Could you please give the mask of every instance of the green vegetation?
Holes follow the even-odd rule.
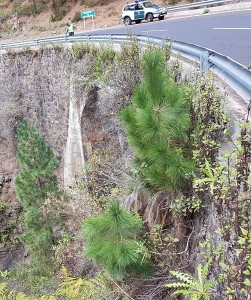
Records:
[[[27,4],[20,0],[14,0],[12,4],[12,10],[17,14],[21,16],[21,15],[30,16],[34,16],[37,14],[41,13],[45,8],[43,1],[37,1],[33,0],[32,3]]]
[[[105,80],[109,75],[109,68],[114,61],[115,57],[115,52],[113,48],[113,45],[102,45],[99,51],[98,50],[98,55],[96,63],[96,68],[95,73],[97,78]]]
[[[6,283],[0,283],[0,300],[66,300],[81,300],[83,299],[94,300],[121,299],[126,300],[130,298],[126,293],[107,273],[103,272],[99,273],[94,277],[86,279],[79,278],[75,278],[70,276],[65,268],[62,268],[60,274],[62,281],[60,285],[56,291],[51,295],[46,295],[35,297],[27,297],[24,293],[12,291],[9,290]]]
[[[40,133],[38,133],[34,127],[30,127],[26,121],[22,121],[17,133],[18,145],[18,150],[17,159],[22,169],[17,176],[15,181],[15,185],[17,196],[22,205],[24,210],[23,221],[24,232],[23,236],[23,240],[28,247],[31,257],[31,262],[33,269],[43,273],[50,272],[47,265],[52,263],[52,255],[51,246],[53,242],[52,227],[54,222],[50,218],[46,218],[45,208],[46,203],[51,199],[59,195],[59,191],[55,172],[58,167],[58,162],[49,146],[45,142]]]
[[[74,16],[72,20],[73,22],[77,22],[81,20],[81,12],[79,11],[77,11]]]
[[[206,14],[210,12],[211,11],[207,8],[206,7],[203,11],[203,14]]]
[[[215,84],[212,78],[208,76],[209,77],[196,79],[196,85],[190,85],[192,96],[190,113],[191,127],[191,140],[193,144],[193,159],[198,169],[197,176],[194,177],[192,185],[192,189],[188,198],[187,195],[181,195],[174,200],[171,206],[173,212],[178,215],[189,216],[192,212],[197,212],[204,206],[204,198],[209,188],[213,190],[212,182],[217,182],[218,177],[209,179],[207,175],[214,173],[217,175],[220,171],[216,169],[212,170],[216,165],[217,158],[220,145],[220,140],[224,137],[224,133],[229,120],[228,116],[223,109],[224,101],[215,87]]]
[[[139,82],[141,78],[142,70],[142,50],[140,46],[134,36],[130,36],[129,43],[122,43],[120,51],[116,53],[115,63],[113,65],[116,71],[116,79],[123,93],[129,96],[131,101],[132,92],[135,87]]]
[[[93,6],[97,5],[101,3],[101,0],[81,0],[81,4],[82,4],[88,7],[95,7]]]
[[[164,2],[166,2],[170,5],[177,5],[179,1],[180,0],[164,0]]]
[[[51,15],[51,22],[60,21],[69,11],[71,6],[70,5],[67,1],[57,0],[52,0],[52,4],[51,5],[54,13],[55,14]]]
[[[77,59],[79,59],[83,58],[83,56],[87,54],[94,55],[96,56],[98,52],[98,48],[94,45],[91,43],[79,43],[77,42],[72,44],[73,54]]]
[[[191,152],[189,148],[189,138],[188,131],[190,127],[189,109],[190,103],[186,88],[178,85],[172,80],[169,72],[167,72],[165,58],[163,51],[159,49],[152,49],[151,51],[147,51],[144,56],[143,75],[142,83],[136,88],[131,105],[123,110],[121,114],[123,123],[127,134],[129,142],[135,150],[136,156],[136,162],[144,179],[152,185],[158,188],[163,188],[168,191],[180,189],[188,189],[195,168],[191,158]]]
[[[211,263],[210,259],[203,267],[200,263],[197,268],[197,279],[189,274],[174,271],[170,271],[171,274],[181,281],[178,282],[165,284],[166,287],[170,288],[174,288],[178,289],[172,295],[185,295],[186,299],[197,300],[210,300],[213,291],[213,287],[217,284],[215,280],[205,280],[208,274],[208,270]]]
[[[0,21],[3,22],[9,18],[10,12],[8,10],[4,9],[0,9]]]
[[[128,177],[123,177],[124,168],[117,172],[112,151],[93,147],[92,155],[78,179],[78,190],[73,190],[68,195],[67,209],[73,209],[65,214],[66,223],[60,239],[57,244],[52,232],[57,216],[55,207],[60,201],[55,173],[59,164],[49,147],[38,132],[24,121],[18,131],[18,160],[21,170],[15,181],[16,192],[23,208],[23,242],[27,244],[35,274],[27,268],[10,273],[0,272],[0,280],[8,282],[29,282],[29,289],[21,286],[21,290],[35,298],[9,291],[4,283],[0,285],[0,296],[5,300],[28,300],[130,299],[141,298],[158,299],[178,297],[205,300],[213,299],[246,300],[251,293],[251,248],[250,215],[251,200],[250,187],[251,127],[250,122],[239,123],[240,134],[228,151],[219,157],[220,141],[228,136],[227,124],[229,119],[223,109],[223,103],[211,76],[184,82],[179,61],[167,65],[171,47],[157,49],[151,44],[143,56],[137,41],[122,45],[120,54],[108,47],[99,48],[87,43],[74,43],[68,54],[79,60],[88,54],[90,63],[83,66],[92,73],[79,84],[90,84],[96,84],[101,80],[113,80],[115,76],[126,101],[121,107],[127,106],[132,97],[132,105],[123,109],[121,116],[129,141],[135,152],[135,166],[127,166]],[[81,259],[78,279],[53,267],[52,258],[59,264],[73,270],[84,243],[85,255],[98,265],[95,270],[89,260]],[[210,224],[200,229],[211,209],[217,217],[217,229],[210,238]],[[5,222],[0,241],[3,246],[14,228],[13,222]],[[155,264],[157,272],[145,281],[134,275],[150,273],[150,262]],[[190,249],[198,252],[198,257],[207,262],[204,266],[193,264]],[[2,202],[0,209],[1,218],[8,209],[8,202]],[[133,187],[128,197],[129,186],[128,181],[135,178]],[[122,205],[123,201],[133,210],[139,214],[126,210]],[[84,217],[82,237],[78,231]],[[200,245],[197,238],[202,232],[203,236]],[[111,64],[116,72],[111,73]],[[101,265],[106,271],[100,272]],[[63,50],[56,45],[54,49]],[[174,290],[174,296],[168,295]],[[47,293],[52,296],[41,296]]]
[[[148,267],[145,261],[144,256],[147,251],[143,242],[140,241],[138,236],[142,227],[142,222],[138,216],[132,214],[122,207],[120,203],[117,201],[109,204],[105,213],[99,216],[87,219],[84,223],[83,228],[84,237],[86,242],[86,246],[85,255],[97,263],[103,265],[110,275],[116,278],[122,278],[131,273],[143,273],[148,271]]]
[[[91,43],[86,43],[82,42],[84,43],[73,43],[72,47],[74,56],[77,59],[81,59],[85,56],[83,55],[89,54],[96,57],[94,73],[96,78],[100,79],[105,81],[108,78],[111,71],[111,66],[115,59],[116,55],[113,45],[109,44],[102,44],[98,47],[94,45]]]

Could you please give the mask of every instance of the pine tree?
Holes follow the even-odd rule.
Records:
[[[25,120],[21,124],[17,133],[18,145],[18,150],[17,159],[22,169],[16,178],[15,184],[17,195],[19,199],[25,207],[35,206],[39,207],[50,194],[57,194],[58,192],[57,178],[55,172],[59,165],[50,147],[45,142],[41,135],[34,127],[30,127]]]
[[[22,169],[17,176],[15,180],[15,187],[18,198],[22,205],[24,210],[23,223],[24,229],[23,240],[27,245],[30,252],[33,267],[42,270],[43,267],[46,271],[46,266],[50,258],[51,253],[50,249],[52,244],[52,224],[44,218],[42,208],[45,201],[51,196],[58,196],[59,192],[57,180],[55,172],[58,167],[58,163],[50,147],[45,142],[40,133],[38,133],[34,127],[28,125],[27,121],[22,121],[17,133],[18,149],[17,159]]]
[[[85,254],[96,263],[102,265],[108,272],[112,276],[120,279],[131,273],[147,273],[150,269],[148,264],[144,260],[144,254],[146,253],[146,249],[141,241],[137,237],[142,227],[142,222],[139,216],[132,214],[121,206],[119,202],[115,200],[115,202],[110,203],[105,213],[99,216],[90,218],[85,221],[83,225],[83,232],[86,243],[86,247]]]
[[[142,82],[136,89],[133,96],[132,104],[128,107],[122,110],[121,115],[129,143],[134,147],[136,158],[136,162],[140,168],[143,177],[147,182],[156,187],[164,188],[169,191],[179,189],[186,189],[194,169],[193,163],[190,157],[190,152],[188,131],[190,127],[189,107],[190,107],[189,99],[186,88],[177,85],[172,79],[166,67],[165,57],[162,49],[152,49],[144,54],[143,76]]]

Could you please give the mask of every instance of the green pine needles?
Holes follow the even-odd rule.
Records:
[[[112,277],[120,279],[131,273],[146,273],[150,270],[144,258],[147,253],[147,251],[143,243],[138,239],[138,235],[142,227],[142,221],[138,216],[131,213],[122,207],[118,201],[116,201],[109,204],[105,213],[99,216],[87,219],[83,225],[83,232],[86,243],[85,255],[96,263],[102,265]]]
[[[31,256],[32,264],[35,268],[44,264],[46,270],[46,265],[50,256],[50,247],[52,243],[52,225],[49,220],[44,218],[42,208],[45,201],[51,196],[59,196],[59,191],[55,172],[58,167],[58,163],[50,147],[45,142],[40,133],[38,133],[34,127],[30,127],[26,121],[22,121],[17,133],[18,145],[18,150],[17,159],[21,167],[21,170],[15,180],[15,187],[17,196],[23,207],[24,211],[23,221],[24,231],[23,240],[28,246]]]
[[[188,132],[190,127],[190,117],[189,113],[190,101],[186,88],[178,85],[173,81],[166,67],[165,56],[163,50],[156,48],[146,52],[144,56],[143,75],[143,79],[141,85],[137,87],[134,93],[131,106],[122,110],[121,115],[122,119],[128,138],[130,144],[134,147],[136,155],[136,162],[140,168],[143,178],[152,185],[157,187],[164,188],[168,191],[187,188],[187,184],[190,182],[194,167],[191,157]]]
[[[45,142],[41,135],[34,127],[30,127],[25,120],[21,124],[17,133],[18,149],[17,159],[22,169],[16,178],[15,185],[18,198],[22,203],[25,208],[36,205],[38,208],[47,199],[50,194],[58,194],[58,188],[57,179],[55,172],[59,165],[50,147]]]

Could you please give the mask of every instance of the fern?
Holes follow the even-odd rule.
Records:
[[[87,279],[77,278],[73,278],[69,276],[65,268],[62,270],[64,274],[64,280],[61,284],[56,294],[60,296],[65,296],[69,300],[77,300],[82,299],[95,300],[108,299],[110,292],[111,292],[109,286],[111,286],[111,282],[107,282],[107,277],[105,273],[101,273],[93,278]]]
[[[0,296],[2,300],[5,290],[7,284],[5,283],[0,283]]]
[[[210,259],[203,267],[200,263],[197,268],[197,278],[196,278],[189,274],[175,271],[170,271],[171,274],[181,281],[170,283],[165,284],[165,287],[170,288],[174,288],[178,289],[172,295],[185,295],[186,299],[195,300],[210,300],[213,291],[213,287],[217,284],[215,280],[206,280],[207,275],[208,273],[209,267],[213,259]]]
[[[25,296],[24,294],[19,292],[19,293],[14,292],[7,289],[7,282],[6,284],[5,282],[0,284],[0,299],[3,300],[36,300]]]
[[[68,276],[66,269],[62,271],[64,271],[64,280],[57,292],[55,296],[47,296],[43,295],[40,298],[28,297],[24,294],[20,292],[9,291],[7,288],[7,283],[0,283],[0,300],[57,300],[62,299],[63,295],[63,299],[72,300],[78,300],[82,299],[95,300],[109,299],[109,296],[111,292],[110,287],[112,285],[105,274],[102,273],[93,278],[89,279],[73,278]]]
[[[19,292],[9,291],[7,288],[7,283],[1,283],[0,286],[0,300],[56,300],[58,299],[53,296],[42,296],[42,297],[38,299],[39,298],[28,297],[24,295],[26,294]]]
[[[188,284],[193,284],[193,281],[194,279],[190,274],[184,273],[173,271],[169,272],[177,278],[183,281]]]

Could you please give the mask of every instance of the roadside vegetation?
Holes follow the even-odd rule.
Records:
[[[240,129],[239,136],[232,141],[228,131],[229,117],[224,108],[224,99],[217,89],[212,77],[201,78],[197,76],[186,78],[178,61],[169,61],[171,44],[158,48],[151,45],[142,53],[137,42],[133,41],[116,53],[110,46],[99,49],[87,44],[73,44],[72,56],[77,60],[86,55],[94,58],[95,63],[90,70],[90,78],[101,83],[107,83],[112,77],[112,70],[117,70],[132,92],[131,103],[121,109],[118,118],[125,132],[133,155],[129,169],[119,170],[113,165],[112,158],[98,152],[92,156],[71,193],[64,195],[57,184],[56,173],[58,163],[51,149],[33,126],[23,119],[17,132],[18,153],[17,158],[21,169],[16,178],[15,187],[22,209],[22,235],[17,237],[27,246],[28,258],[23,265],[0,273],[0,294],[3,300],[17,300],[144,299],[181,299],[179,295],[184,295],[188,299],[231,299],[246,300],[251,293],[250,172],[251,145],[250,140],[250,125],[248,118],[238,125]],[[81,222],[81,228],[73,234],[69,229],[69,220],[64,216],[71,208],[72,196],[79,200],[78,210],[86,210],[86,215]],[[81,240],[81,256],[86,259],[81,275],[75,279],[67,268],[78,252],[74,252],[74,242]],[[207,230],[206,217],[211,214],[218,216],[217,232]],[[222,154],[221,147],[222,141],[229,143],[228,150]],[[14,283],[23,293],[11,291]],[[77,223],[77,211],[70,222]],[[131,68],[137,61],[138,67],[133,73]],[[55,234],[57,228],[61,234]]]

